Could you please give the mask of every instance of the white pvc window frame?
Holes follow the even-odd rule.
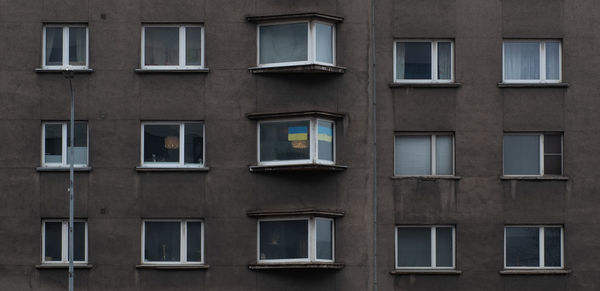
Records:
[[[188,70],[205,69],[205,30],[204,25],[200,24],[187,25],[167,24],[144,24],[141,29],[141,46],[140,51],[141,59],[140,61],[141,69],[152,70]],[[145,36],[146,28],[162,28],[160,27],[171,28],[179,28],[179,65],[145,65]],[[201,65],[186,65],[186,28],[201,27]]]
[[[69,221],[64,219],[44,219],[42,222],[42,245],[41,250],[42,260],[42,264],[69,264],[68,250],[68,246],[69,242],[68,238],[69,228]],[[57,222],[61,223],[61,261],[47,261],[45,258],[45,247],[46,239],[45,230],[47,222]],[[88,261],[88,224],[86,220],[76,219],[75,218],[74,222],[83,222],[85,227],[85,250],[84,252],[85,256],[83,261],[74,261],[75,264],[86,264]]]
[[[434,40],[430,39],[401,39],[394,41],[393,50],[393,77],[394,83],[410,84],[411,83],[421,83],[425,84],[430,83],[453,83],[455,78],[454,67],[455,67],[454,48],[454,40],[450,39],[438,39]],[[427,42],[431,43],[431,79],[397,79],[397,47],[399,43],[413,43],[416,42]],[[451,50],[451,68],[450,72],[451,74],[450,79],[438,79],[438,42],[449,42]]]
[[[318,118],[290,118],[292,119],[287,119],[265,120],[257,122],[257,152],[258,164],[262,166],[279,165],[291,165],[312,164],[335,165],[336,161],[336,124],[333,120]],[[309,159],[277,161],[265,161],[261,162],[260,150],[261,148],[260,139],[261,141],[260,130],[262,124],[276,123],[297,122],[299,121],[309,121],[309,149],[310,157]],[[318,146],[318,122],[324,122],[332,124],[333,151],[332,152],[333,157],[332,161],[319,159]]]
[[[300,217],[291,217],[269,218],[259,219],[257,222],[257,261],[259,264],[286,263],[313,262],[311,263],[320,262],[331,263],[335,261],[335,219],[322,217],[308,216],[304,216]],[[307,222],[308,231],[307,246],[307,252],[308,256],[306,258],[276,259],[261,259],[260,250],[261,241],[260,234],[260,226],[261,222],[270,221],[297,221],[299,220],[303,220]],[[331,228],[332,243],[331,247],[332,251],[332,259],[330,260],[317,258],[316,222],[318,220],[323,220],[330,221],[332,229]]]
[[[534,83],[562,83],[562,41],[558,39],[549,39],[545,40],[535,39],[504,39],[502,45],[502,75],[503,83],[519,83],[523,84]],[[539,66],[540,74],[540,79],[505,79],[505,44],[508,43],[534,43],[532,42],[538,43],[539,47],[540,67]],[[545,47],[547,42],[557,42],[559,45],[558,63],[558,67],[559,76],[558,80],[552,79],[546,79],[547,74],[546,65],[546,52]]]
[[[336,66],[336,25],[333,23],[316,20],[303,20],[301,21],[283,21],[263,23],[257,25],[257,54],[256,52],[257,60],[257,67],[278,67],[302,65],[315,64],[330,66]],[[260,28],[263,26],[269,26],[291,24],[295,24],[297,23],[306,23],[308,27],[307,32],[307,60],[303,61],[270,63],[260,64],[260,58],[261,51],[260,44]],[[332,63],[320,62],[316,60],[316,23],[327,25],[332,27]]]
[[[423,176],[450,177],[455,176],[455,137],[454,133],[445,133],[441,132],[439,133],[396,133],[394,136],[394,176],[400,177]],[[396,152],[396,144],[398,141],[398,137],[402,137],[405,136],[430,136],[431,149],[430,147],[431,157],[430,156],[431,164],[431,174],[427,175],[417,175],[419,174],[411,175],[397,175]],[[448,175],[438,175],[436,172],[437,169],[436,162],[437,151],[436,146],[436,136],[448,136],[452,137],[452,174]]]
[[[70,166],[67,160],[68,150],[68,145],[69,141],[68,138],[69,126],[69,122],[44,122],[42,125],[42,144],[41,161],[43,167],[68,167]],[[61,156],[62,160],[61,163],[49,163],[45,162],[46,131],[46,125],[62,125],[62,152]],[[87,155],[86,160],[88,163],[84,164],[74,164],[74,167],[87,167],[89,163],[89,134],[89,130],[87,122],[85,122],[86,126],[86,133]],[[75,121],[75,123],[84,123],[84,121]]]
[[[89,65],[89,29],[87,25],[81,25],[75,24],[71,25],[55,24],[48,24],[43,26],[42,49],[42,68],[51,70],[54,69],[58,69],[62,70],[69,69],[73,70],[82,69],[88,69]],[[85,65],[81,66],[73,66],[69,64],[69,42],[70,28],[86,28],[86,50]],[[62,43],[62,60],[63,64],[59,66],[53,65],[46,65],[46,28],[62,28],[63,32]]]
[[[506,225],[504,228],[504,236],[503,251],[504,257],[503,264],[505,269],[564,269],[564,227],[561,225]],[[507,266],[506,262],[507,258],[506,253],[506,232],[507,228],[537,228],[539,237],[538,242],[539,262],[539,266]],[[544,232],[545,228],[560,228],[561,252],[561,266],[552,266],[546,267],[544,262],[545,258],[545,237]]]
[[[456,226],[452,225],[399,225],[395,227],[395,268],[399,270],[431,270],[436,269],[451,270],[456,269]],[[431,240],[431,266],[404,266],[402,267],[398,266],[398,230],[401,228],[429,228],[431,237],[430,242]],[[436,236],[436,228],[452,228],[452,267],[438,267],[436,261],[436,249],[437,245]]]
[[[503,175],[509,177],[532,177],[543,176],[545,175],[544,170],[545,165],[544,162],[544,156],[546,155],[544,152],[544,135],[561,135],[561,154],[560,152],[561,159],[561,175],[550,175],[553,176],[560,176],[564,175],[564,135],[561,133],[504,133],[503,138],[507,136],[539,136],[539,157],[538,155],[539,169],[540,169],[539,174],[532,175],[514,174],[505,174],[505,166],[504,147],[502,151],[503,155],[502,163],[503,169]],[[558,155],[553,153],[547,155]],[[504,139],[502,145],[504,146]]]
[[[142,122],[141,131],[141,145],[140,154],[141,167],[148,168],[202,168],[205,166],[206,162],[205,158],[206,154],[205,149],[206,142],[205,133],[205,125],[203,121],[170,122],[165,122],[153,121],[151,122]],[[145,152],[144,151],[145,139],[144,134],[146,125],[179,125],[179,162],[145,162],[144,159]],[[202,124],[203,132],[202,130],[203,140],[203,153],[202,163],[185,163],[185,124],[192,124],[194,123]]]
[[[141,263],[144,265],[177,265],[194,264],[196,265],[201,264],[205,264],[205,240],[204,236],[205,230],[205,225],[204,220],[200,219],[145,219],[142,221],[141,238]],[[145,240],[146,222],[179,222],[180,226],[180,261],[147,261],[145,258]],[[187,261],[187,222],[201,222],[201,247],[202,245],[201,253],[202,261]]]

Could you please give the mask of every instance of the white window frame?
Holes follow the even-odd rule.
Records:
[[[312,117],[314,118],[297,118],[285,119],[267,120],[257,121],[257,150],[258,164],[263,166],[276,165],[289,165],[312,164],[335,165],[336,161],[336,123],[332,120]],[[260,151],[261,147],[260,140],[260,129],[262,124],[275,123],[295,122],[297,121],[309,121],[309,148],[310,158],[302,160],[271,161],[261,162]],[[319,121],[333,124],[332,125],[333,151],[333,161],[318,159],[318,123]]]
[[[502,45],[502,75],[503,83],[520,83],[524,84],[533,83],[558,83],[562,82],[562,41],[557,39],[547,39],[543,40],[537,39],[504,39]],[[520,42],[535,42],[539,44],[540,68],[540,79],[506,79],[504,67],[505,67],[505,43],[518,43]],[[558,58],[559,66],[559,76],[558,80],[550,80],[546,79],[547,70],[546,65],[546,55],[545,46],[547,42],[558,42],[559,46],[559,54]]]
[[[561,175],[548,175],[551,176],[564,176],[564,137],[563,133],[516,133],[512,132],[503,134],[503,151],[502,149],[503,156],[502,160],[503,168],[503,176],[512,177],[510,176],[521,177],[534,177],[547,175],[544,172],[544,155],[545,157],[544,148],[544,135],[561,135]],[[539,156],[538,158],[540,171],[539,174],[534,175],[512,174],[506,174],[505,172],[504,141],[504,136],[539,136]]]
[[[60,70],[69,69],[88,69],[89,63],[89,29],[87,25],[78,25],[48,24],[43,26],[43,30],[42,59],[43,69],[62,69]],[[86,29],[86,49],[85,66],[71,66],[69,63],[69,28],[76,28],[78,27]],[[62,60],[63,64],[59,66],[53,65],[46,65],[46,28],[63,28],[62,47]]]
[[[205,137],[205,123],[201,121],[164,122],[156,121],[152,121],[150,122],[142,122],[141,131],[141,147],[140,152],[141,154],[140,159],[141,163],[141,167],[148,168],[203,168],[206,163],[205,155],[206,157],[205,146],[206,142]],[[162,163],[146,162],[144,160],[144,144],[145,146],[144,130],[146,125],[179,125],[179,162],[175,163],[168,163],[160,162]],[[203,162],[199,164],[195,163],[196,164],[185,163],[185,123],[198,123],[202,124],[203,130]]]
[[[42,264],[65,264],[69,263],[68,250],[68,246],[69,242],[68,238],[69,228],[69,221],[64,219],[44,219],[42,222],[42,245],[41,250],[42,260]],[[47,261],[45,258],[45,244],[46,240],[45,233],[46,222],[60,222],[62,227],[61,230],[61,261]],[[75,218],[74,222],[83,222],[85,227],[85,257],[84,261],[74,261],[75,264],[87,264],[88,260],[88,224],[86,220],[76,219]]]
[[[504,268],[507,269],[564,269],[564,227],[561,225],[505,225],[504,230],[504,242],[503,246],[504,258]],[[525,228],[523,227],[538,228],[538,233],[539,237],[538,242],[539,262],[539,266],[507,266],[506,262],[507,258],[506,253],[506,229],[509,228]],[[545,267],[545,240],[544,231],[546,227],[551,228],[560,228],[561,242],[561,266],[553,267],[555,266]]]
[[[144,24],[141,29],[141,46],[140,50],[141,59],[140,61],[141,69],[152,70],[188,70],[205,69],[205,32],[204,25],[199,24],[189,25],[163,24]],[[179,28],[179,65],[145,65],[145,29],[151,27],[174,27]],[[186,65],[186,28],[193,28],[196,27],[201,27],[201,65]]]
[[[397,225],[395,228],[395,268],[401,270],[421,270],[442,269],[449,270],[456,269],[456,226],[452,225]],[[398,266],[398,228],[430,228],[431,242],[431,267],[412,267],[414,266],[402,267]],[[452,267],[436,267],[436,248],[437,244],[436,239],[436,228],[452,228]]]
[[[196,265],[201,264],[205,264],[205,241],[204,237],[205,229],[205,225],[204,220],[200,219],[145,219],[142,221],[141,236],[141,263],[144,265],[177,265],[194,264]],[[145,226],[146,222],[179,222],[180,226],[180,261],[147,261],[145,258],[145,233],[146,229]],[[201,229],[202,261],[187,261],[187,222],[201,222]]]
[[[455,77],[454,68],[455,64],[454,55],[454,40],[448,39],[437,39],[433,40],[429,39],[402,39],[394,41],[393,52],[393,77],[394,83],[453,83]],[[432,79],[397,79],[397,47],[399,43],[410,43],[412,42],[427,42],[431,43],[431,69]],[[451,52],[451,75],[449,80],[443,79],[438,79],[438,42],[450,42]]]
[[[442,132],[436,133],[406,133],[402,132],[394,134],[394,176],[401,177],[424,176],[449,177],[455,176],[455,133],[446,133]],[[397,175],[396,154],[396,146],[397,138],[403,136],[430,136],[431,146],[430,150],[431,152],[431,174],[425,175],[414,174],[408,175]],[[452,136],[452,174],[448,175],[438,175],[436,172],[436,150],[436,136]]]
[[[282,21],[263,23],[257,25],[257,67],[278,67],[313,64],[319,64],[329,66],[336,66],[336,25],[333,23],[315,20],[303,20],[301,21]],[[260,55],[261,51],[260,46],[260,28],[263,26],[268,26],[290,24],[294,24],[297,23],[306,23],[308,27],[307,32],[307,60],[305,61],[270,63],[260,64]],[[332,63],[320,62],[316,60],[316,31],[315,24],[317,23],[328,25],[332,27]]]
[[[44,122],[42,125],[42,148],[41,157],[42,167],[69,167],[70,165],[67,160],[68,150],[68,146],[69,140],[68,140],[69,125],[68,127],[69,122]],[[46,125],[62,125],[62,163],[49,163],[45,162]],[[88,123],[84,121],[75,121],[75,123],[86,123],[86,133],[87,155],[86,159],[88,163],[84,164],[74,164],[74,167],[87,167],[89,163],[89,130]]]
[[[257,262],[260,264],[284,263],[307,262],[324,262],[331,263],[335,261],[335,222],[333,218],[309,216],[302,216],[300,217],[289,217],[269,218],[259,219],[257,222]],[[308,225],[308,235],[307,244],[308,258],[283,259],[260,259],[260,223],[267,221],[294,221],[296,220],[306,220]],[[317,253],[316,236],[316,220],[324,220],[332,222],[332,259],[330,260],[316,258]]]

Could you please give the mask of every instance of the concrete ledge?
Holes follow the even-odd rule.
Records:
[[[183,264],[163,265],[142,264],[140,265],[136,265],[136,269],[150,269],[167,270],[171,270],[190,269],[199,269],[201,270],[210,268],[210,265],[204,264]]]
[[[461,86],[463,84],[459,83],[400,83],[392,82],[388,84],[390,88],[457,88]]]
[[[245,19],[250,22],[267,22],[284,20],[305,19],[317,19],[326,20],[334,22],[340,22],[344,20],[344,18],[339,16],[332,15],[313,12],[307,13],[285,14],[274,15],[254,16],[249,16]]]
[[[38,264],[40,265],[35,265],[35,268],[38,269],[68,269],[70,265],[66,264]],[[77,269],[92,269],[93,267],[92,265],[88,264],[74,264],[74,268]]]
[[[315,263],[311,262],[309,263],[279,263],[277,264],[271,263],[251,264],[247,266],[251,270],[262,270],[283,269],[321,269],[338,270],[344,268],[346,264],[340,263]]]
[[[279,119],[295,117],[318,117],[330,119],[343,119],[345,116],[345,114],[339,113],[322,111],[314,110],[307,111],[283,112],[275,112],[273,113],[267,112],[249,113],[246,115],[248,119],[258,120],[269,119]]]
[[[566,83],[503,83],[502,82],[498,83],[498,88],[568,88],[570,84]]]
[[[211,169],[207,167],[196,167],[198,168],[190,167],[180,167],[182,168],[174,167],[143,167],[139,166],[134,169],[139,172],[207,172]]]
[[[564,176],[500,176],[500,180],[518,180],[539,181],[568,181],[569,179],[568,177]]]
[[[294,210],[253,210],[247,211],[247,215],[250,217],[258,218],[278,216],[280,217],[283,216],[314,216],[334,218],[341,217],[345,216],[345,211],[341,210],[315,209],[298,209]]]
[[[463,274],[461,270],[447,270],[429,269],[417,270],[419,269],[408,270],[410,269],[405,270],[401,269],[396,269],[391,271],[390,270],[390,274],[395,275],[459,275]]]
[[[340,165],[332,165],[310,164],[301,164],[297,165],[285,165],[263,166],[249,166],[249,172],[266,172],[287,171],[330,171],[337,172],[346,170],[349,167]]]
[[[69,172],[71,168],[67,167],[38,167],[37,166],[36,171],[41,172]],[[89,167],[74,167],[74,171],[77,172],[91,172],[93,168]]]
[[[135,69],[135,72],[139,74],[143,74],[162,73],[169,73],[167,74],[174,73],[207,73],[210,71],[207,67],[203,69]]]
[[[499,271],[499,274],[504,275],[567,275],[571,273],[571,270],[567,269],[505,269]]]
[[[48,69],[40,68],[36,68],[33,70],[37,73],[62,73],[67,70],[64,69]],[[69,71],[72,72],[76,74],[90,74],[94,72],[94,70],[92,69],[71,69],[67,71]]]
[[[395,180],[411,179],[428,180],[459,180],[463,178],[460,176],[428,176],[426,175],[422,176],[416,175],[418,176],[391,176],[390,179]]]
[[[264,67],[254,67],[248,68],[253,74],[270,73],[325,73],[342,74],[346,72],[346,68],[337,66],[316,64],[307,64],[303,65],[284,66]]]

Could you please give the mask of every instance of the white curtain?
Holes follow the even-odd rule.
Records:
[[[560,42],[545,42],[546,60],[546,79],[551,80],[560,80],[560,64],[559,66]]]
[[[453,140],[452,136],[441,136],[439,134],[436,138],[436,175],[453,175]]]
[[[327,63],[333,63],[333,29],[332,25],[330,25],[319,23],[315,23],[316,37],[316,61]]]
[[[63,27],[46,27],[46,65],[50,65],[61,66],[62,64],[62,53]]]
[[[145,65],[179,65],[179,28],[175,27],[145,27]]]
[[[279,63],[285,62],[308,61],[308,23],[291,23],[293,24],[270,25],[260,26],[260,64]]]
[[[77,66],[84,66],[86,63],[86,53],[87,49],[86,44],[86,36],[87,32],[85,27],[70,27],[69,30],[69,64]]]
[[[432,175],[431,166],[431,136],[427,135],[428,136],[397,136],[395,144],[396,158],[395,164],[396,171],[396,175]]]
[[[396,79],[405,79],[405,43],[398,42],[396,48]]]
[[[504,42],[504,80],[535,80],[540,79],[540,53],[539,42]]]
[[[202,27],[186,27],[186,54],[185,52],[186,59],[186,65],[190,65],[199,66],[202,64],[201,54],[202,54]]]
[[[451,65],[452,61],[451,50],[451,42],[438,42],[438,79],[443,80],[451,80],[451,69],[452,71]]]

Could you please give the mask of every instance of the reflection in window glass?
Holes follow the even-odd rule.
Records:
[[[44,250],[45,256],[44,261],[62,261],[62,222],[45,222],[45,239]]]
[[[333,223],[331,220],[323,219],[316,219],[316,259],[333,260]]]
[[[305,160],[310,159],[310,134],[309,136],[310,121],[304,121],[281,122],[265,123],[260,124],[260,161],[274,161],[297,160]]]
[[[86,38],[87,32],[87,27],[69,27],[69,65],[76,66],[86,66],[86,61],[87,42]]]
[[[144,127],[144,162],[159,163],[175,163],[179,162],[180,140],[179,142],[180,125],[176,124],[172,125],[156,124],[146,124]]]
[[[79,165],[87,165],[88,161],[88,147],[87,122],[75,122],[74,131],[75,129],[75,136],[74,141],[75,145],[73,149],[75,159],[74,160],[74,164]],[[71,159],[70,146],[70,122],[66,123],[67,139],[67,143],[69,146],[67,149],[67,163],[70,163]]]
[[[186,35],[186,49],[185,53],[186,59],[186,65],[201,66],[202,64],[202,27],[185,27]]]
[[[199,262],[203,261],[202,258],[202,222],[196,221],[192,222],[187,222],[187,262]]]
[[[75,261],[84,261],[85,259],[85,222],[74,222],[74,257],[73,257]]]
[[[287,221],[260,221],[260,249],[259,251],[261,260],[294,259],[308,258],[308,220],[291,220]]]
[[[318,147],[318,158],[322,160],[333,161],[334,157],[333,156],[334,149],[333,142],[333,131],[334,133],[333,123],[319,120],[318,123],[317,135]]]
[[[203,123],[184,123],[184,130],[185,134],[184,138],[185,146],[184,160],[185,164],[203,164]]]
[[[504,174],[509,175],[540,175],[540,135],[504,135],[503,148]]]
[[[560,42],[545,42],[546,58],[546,80],[560,80]]]
[[[453,267],[453,229],[449,227],[438,227],[434,230],[436,230],[436,267]]]
[[[451,42],[438,42],[437,45],[438,56],[437,60],[438,64],[438,79],[443,80],[451,80],[451,70],[452,70],[451,66],[452,62],[451,47]]]
[[[145,222],[145,238],[144,259],[147,261],[180,261],[180,222]]]
[[[63,66],[63,27],[46,27],[46,34],[45,55],[46,57],[45,61],[45,65],[50,66]]]
[[[540,42],[504,42],[504,79],[509,80],[540,80]]]
[[[291,24],[264,25],[259,27],[259,36],[260,53],[259,62],[261,64],[291,62],[304,61],[308,61],[308,23],[289,23]]]
[[[431,166],[431,136],[407,135],[405,136],[396,136],[396,175],[432,175]]]
[[[420,79],[432,79],[431,64],[432,60],[431,55],[431,42],[397,42],[396,60],[397,62],[396,67],[397,79],[417,80]]]
[[[179,27],[144,27],[145,36],[145,42],[144,46],[145,52],[145,65],[172,65],[174,66],[179,64]]]
[[[506,267],[540,267],[539,254],[539,227],[506,227]]]
[[[62,135],[63,129],[63,124],[44,124],[45,135],[44,148],[45,150],[44,155],[44,159],[45,163],[62,163],[62,145],[63,139]]]
[[[544,261],[545,267],[558,267],[562,266],[562,250],[561,227],[544,227]]]
[[[333,63],[333,26],[328,24],[319,23],[315,23],[316,37],[316,61],[320,62],[329,63]]]

